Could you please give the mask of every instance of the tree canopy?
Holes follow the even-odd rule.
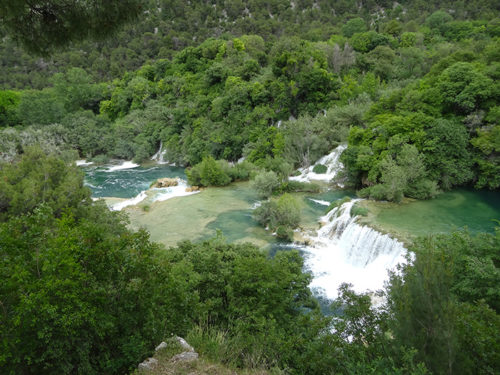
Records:
[[[107,37],[125,23],[135,18],[143,8],[142,0],[83,0],[79,1],[69,0],[43,0],[34,2],[26,0],[15,1],[3,0],[0,3],[0,21],[10,34],[28,50],[40,54],[47,54],[57,48],[68,46],[71,41],[81,41],[87,38],[103,38]]]

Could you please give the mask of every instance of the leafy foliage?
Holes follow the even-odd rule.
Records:
[[[28,1],[9,2],[5,1],[0,2],[0,11],[2,23],[15,39],[19,41],[29,50],[38,53],[46,53],[56,47],[65,46],[74,40],[81,40],[90,36],[95,37],[101,37],[114,31],[125,22],[134,18],[141,9],[140,2],[135,0],[119,1],[84,0],[70,6],[66,2],[58,0],[40,2],[35,5]]]
[[[300,222],[300,207],[298,201],[291,194],[286,193],[279,197],[262,203],[254,212],[254,216],[260,224],[272,230],[276,230],[278,237],[289,241],[293,239],[293,232],[290,230],[297,228]]]

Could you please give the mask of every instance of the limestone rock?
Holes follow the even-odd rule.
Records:
[[[190,345],[182,338],[178,336],[176,336],[175,339],[180,345],[182,348],[189,352],[194,352],[194,348]]]
[[[160,178],[155,182],[154,187],[159,188],[164,188],[174,186],[178,186],[179,182],[177,178]]]
[[[155,349],[155,351],[157,351],[161,350],[165,348],[167,348],[167,346],[168,346],[166,342],[161,342]]]
[[[155,368],[158,363],[158,360],[154,358],[149,358],[139,364],[138,368],[141,370],[151,370]]]
[[[198,353],[197,353],[193,351],[187,351],[176,355],[173,358],[172,356],[172,361],[175,362],[181,362],[179,361],[187,362],[194,361],[198,359]]]
[[[192,187],[188,187],[184,190],[187,192],[193,192],[198,191],[201,189],[197,186],[190,186]]]

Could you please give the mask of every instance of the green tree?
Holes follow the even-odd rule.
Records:
[[[231,178],[228,173],[224,169],[220,161],[216,161],[212,156],[204,157],[200,163],[187,170],[186,172],[188,180],[191,185],[202,186],[223,186],[228,184],[231,182]]]
[[[40,91],[26,91],[22,93],[18,107],[18,116],[23,125],[47,125],[61,121],[66,114],[67,113],[64,107],[64,103],[57,97],[52,89],[47,89]]]
[[[355,33],[361,33],[367,31],[367,29],[365,21],[361,18],[355,18],[351,19],[342,26],[342,35],[348,38],[352,37]]]
[[[102,91],[101,87],[93,84],[91,76],[84,70],[80,68],[73,68],[64,73],[55,74],[52,78],[52,82],[54,86],[56,96],[58,96],[58,100],[64,103],[66,111],[73,112],[79,109],[89,109],[98,112],[99,107],[98,103],[103,99]]]
[[[449,235],[439,235],[418,240],[412,249],[416,256],[412,262],[402,267],[401,273],[392,275],[388,295],[389,308],[394,319],[390,324],[394,337],[394,345],[412,347],[418,350],[417,359],[424,361],[429,369],[434,373],[446,373],[450,374],[468,372],[487,374],[494,373],[499,361],[498,346],[493,332],[499,328],[500,320],[498,313],[498,282],[500,275],[497,265],[497,253],[493,248],[498,247],[499,235],[498,229],[496,235],[482,234],[475,237],[466,232],[459,232]]]
[[[7,90],[5,91],[0,91],[0,127],[11,126],[17,125],[18,121],[18,116],[17,109],[20,99],[20,95],[16,92]]]
[[[38,147],[28,148],[17,163],[8,163],[0,164],[0,221],[5,220],[10,217],[31,212],[42,203],[51,208],[54,215],[60,216],[66,207],[77,207],[90,201],[90,190],[83,186],[83,174],[76,166],[69,167],[61,160],[55,156],[48,156]]]
[[[263,172],[256,175],[252,185],[253,187],[258,193],[261,198],[266,198],[270,197],[273,191],[280,186],[280,180],[275,172],[271,171]]]
[[[297,228],[300,223],[301,217],[301,212],[299,202],[290,194],[286,193],[281,196],[262,203],[263,204],[254,211],[254,217],[260,224],[272,230],[276,230],[278,237],[289,241],[293,239],[293,229]]]
[[[30,51],[42,54],[46,54],[54,49],[68,45],[72,41],[79,41],[90,37],[99,38],[107,37],[123,24],[135,18],[142,8],[142,3],[136,0],[114,1],[90,0],[80,1],[69,6],[65,0],[46,0],[35,4],[26,0],[13,2],[6,0],[1,0],[0,5],[0,18],[4,26],[13,37],[20,42]]]
[[[473,175],[472,168],[472,159],[468,149],[469,138],[466,129],[462,124],[448,120],[442,119],[438,119],[433,123],[431,128],[426,131],[428,138],[425,144],[425,160],[429,175],[434,180],[439,181],[440,185],[445,189],[449,189],[453,186],[457,185],[461,185],[472,179]]]
[[[448,104],[452,109],[462,113],[469,113],[480,107],[482,103],[492,95],[491,91],[493,84],[492,80],[476,68],[473,64],[465,62],[458,62],[444,70],[439,79],[438,83],[438,87],[442,94],[444,103]]]

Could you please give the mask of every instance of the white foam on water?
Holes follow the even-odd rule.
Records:
[[[251,207],[252,210],[254,210],[261,206],[262,204],[262,202],[260,201],[256,201],[258,202],[254,202]]]
[[[325,224],[314,237],[308,237],[312,245],[301,247],[305,255],[305,266],[313,273],[313,279],[310,285],[311,289],[319,290],[326,298],[333,299],[337,298],[338,288],[342,283],[351,283],[355,291],[359,293],[381,289],[388,278],[388,270],[393,270],[398,263],[406,262],[405,256],[407,251],[402,243],[369,227],[357,224],[356,217],[351,217],[350,213],[352,206],[357,200],[353,200],[334,209],[321,219]]]
[[[317,181],[323,181],[328,182],[332,180],[338,173],[344,167],[340,161],[340,157],[343,152],[348,146],[345,144],[341,144],[329,154],[321,158],[313,165],[307,168],[303,168],[299,169],[300,175],[296,176],[289,177],[289,180],[304,182],[308,182],[312,180]],[[318,174],[313,172],[314,167],[319,164],[327,166],[327,171],[323,174]]]
[[[137,196],[131,199],[125,200],[112,205],[110,208],[113,211],[119,211],[128,206],[131,206],[136,205],[145,199],[146,199],[147,195],[146,196],[146,191],[141,191]]]
[[[139,167],[139,164],[134,163],[131,161],[124,161],[122,164],[109,167],[106,171],[107,172],[112,172],[120,170],[131,169],[138,167]]]
[[[88,162],[85,160],[76,160],[75,162],[77,167],[78,166],[86,166],[94,164],[93,162]]]
[[[307,198],[310,200],[318,204],[325,206],[329,206],[330,204],[330,202],[322,200],[312,199],[314,198]]]
[[[154,191],[160,192],[154,197],[153,202],[158,201],[164,201],[172,198],[186,196],[195,194],[201,191],[195,191],[187,192],[185,188],[189,187],[186,181],[178,178],[179,183],[177,186],[173,186],[165,188],[153,188]]]

